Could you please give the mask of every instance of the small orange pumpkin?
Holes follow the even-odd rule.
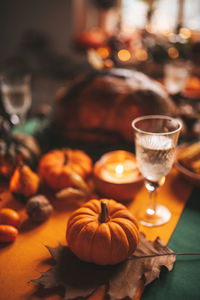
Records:
[[[68,148],[68,149],[53,150],[45,154],[41,159],[39,165],[39,169],[41,176],[50,187],[55,190],[60,190],[64,188],[69,187],[75,185],[71,177],[72,173],[78,174],[80,176],[84,179],[92,172],[92,161],[90,157],[84,152],[80,150],[73,150]]]
[[[1,209],[0,210],[0,224],[9,225],[13,226],[14,227],[18,227],[18,226],[20,222],[20,217],[17,211],[14,210],[10,208],[3,208]]]
[[[0,224],[0,242],[13,242],[16,238],[18,234],[18,229],[13,226],[9,225]]]
[[[84,261],[91,262],[101,265],[111,265],[116,264],[126,259],[131,254],[134,252],[138,244],[139,238],[139,231],[137,223],[130,211],[122,204],[110,199],[103,199],[99,200],[93,199],[86,203],[72,214],[68,222],[66,236],[69,248],[78,258]]]

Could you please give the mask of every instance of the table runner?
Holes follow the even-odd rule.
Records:
[[[193,186],[188,182],[181,177],[174,168],[170,173],[166,178],[166,182],[160,189],[158,193],[157,200],[168,207],[172,214],[171,220],[167,224],[160,226],[151,228],[140,225],[140,231],[144,232],[148,240],[154,240],[158,235],[164,243],[167,244],[175,229],[183,211],[186,203],[190,196]],[[142,187],[138,194],[136,194],[133,200],[128,207],[133,213],[137,211],[138,207],[139,209],[143,203],[148,201],[148,193],[144,186]],[[143,292],[144,287],[142,282],[141,282],[134,300],[139,300]],[[98,300],[102,299],[103,289],[100,290],[88,300]],[[149,294],[145,300],[149,300],[154,299],[154,293],[150,291],[151,298],[148,298]],[[171,297],[162,298],[162,300],[167,300],[171,299],[175,300],[172,293]],[[162,289],[161,286],[158,295],[158,299],[160,300],[160,292],[162,295]],[[159,285],[160,279],[156,280],[158,287]],[[173,246],[169,245],[174,252]],[[167,275],[170,276],[171,272]],[[161,274],[162,279],[163,274]],[[146,288],[145,291],[146,294]]]

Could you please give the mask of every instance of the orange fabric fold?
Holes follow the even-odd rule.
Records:
[[[33,279],[37,278],[50,267],[48,258],[50,257],[45,245],[56,247],[59,243],[66,244],[65,237],[66,227],[67,221],[73,210],[77,208],[75,204],[67,205],[65,201],[55,200],[54,204],[55,208],[54,213],[45,223],[38,225],[33,225],[28,219],[23,205],[15,201],[9,192],[3,191],[3,184],[0,188],[0,207],[11,207],[19,212],[22,222],[20,229],[20,233],[15,242],[10,244],[0,245],[0,300],[10,299],[15,300],[37,300],[41,299],[35,292],[35,285],[29,282]],[[192,185],[182,179],[175,170],[172,170],[158,194],[158,201],[166,205],[172,213],[172,219],[165,225],[153,228],[148,228],[140,225],[140,230],[145,233],[148,240],[154,240],[158,235],[166,244],[174,230],[184,208],[186,202],[192,190]],[[128,207],[133,213],[147,201],[148,194],[143,186],[129,204]],[[90,300],[100,300],[104,298],[105,290],[106,286],[101,286],[94,294],[89,297]],[[43,294],[42,299],[48,300],[60,300],[61,296],[56,294],[48,295]],[[136,295],[135,300],[140,298],[143,287],[141,282]]]

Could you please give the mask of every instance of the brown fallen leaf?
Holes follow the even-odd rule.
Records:
[[[166,255],[166,253],[172,253],[172,250],[166,247],[159,238],[152,242],[146,240],[144,234],[140,233],[140,241],[137,250],[125,261],[119,264],[112,266],[99,266],[94,264],[81,261],[70,251],[68,247],[61,245],[55,248],[47,247],[50,253],[57,263],[54,266],[46,272],[42,273],[41,277],[31,281],[44,286],[44,288],[51,288],[61,286],[65,287],[65,294],[64,299],[66,300],[78,297],[87,297],[94,292],[97,288],[103,284],[108,284],[108,293],[111,299],[122,299],[126,297],[133,299],[141,279],[144,278],[146,286],[160,275],[160,270],[161,266],[165,266],[168,270],[172,270],[176,256],[175,254],[171,255]],[[158,254],[165,254],[165,255],[156,257],[145,257],[148,255],[155,255]]]
[[[99,286],[107,282],[112,274],[114,273],[118,266],[108,266],[104,267],[100,266],[94,264],[81,261],[72,253],[68,247],[61,245],[57,246],[59,247],[53,248],[46,246],[53,258],[55,259],[56,263],[53,267],[46,272],[42,273],[41,277],[37,279],[31,281],[43,286],[46,290],[55,287],[63,286],[65,289],[65,293],[64,300],[73,299],[79,297],[86,297],[93,293]]]
[[[138,247],[134,253],[134,255],[130,256],[126,262],[123,272],[118,273],[118,275],[111,279],[109,283],[109,289],[108,293],[112,299],[122,299],[127,296],[132,299],[134,297],[140,281],[144,277],[145,286],[160,276],[161,266],[165,266],[169,271],[172,270],[174,263],[176,259],[176,255],[167,255],[141,258],[141,256],[145,256],[155,254],[160,254],[173,253],[173,251],[168,248],[164,244],[158,236],[155,241],[151,242],[146,239],[144,234],[140,232],[140,239]]]

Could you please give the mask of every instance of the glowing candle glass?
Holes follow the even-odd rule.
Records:
[[[132,153],[122,150],[117,150],[104,154],[96,164],[95,163],[94,172],[95,176],[97,185],[97,189],[104,194],[109,197],[113,197],[119,200],[123,199],[124,200],[133,198],[133,188],[136,182],[141,181],[143,177],[142,176],[137,166],[136,158]]]
[[[131,182],[135,179],[138,174],[138,170],[135,159],[127,152],[120,150],[118,151],[114,151],[107,155],[105,160],[103,163],[102,167],[102,171],[101,173],[103,178],[111,182],[118,183],[124,183]]]

